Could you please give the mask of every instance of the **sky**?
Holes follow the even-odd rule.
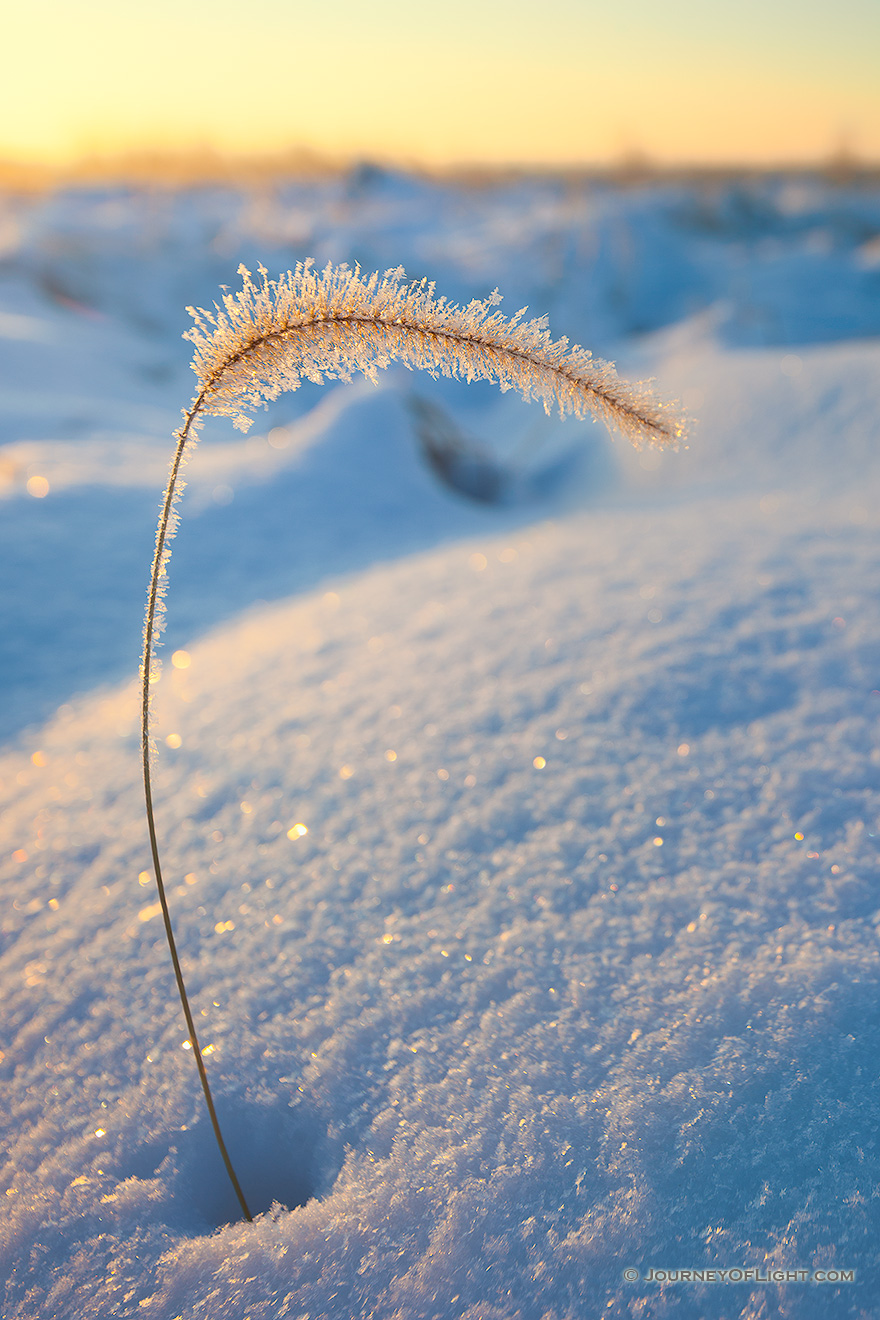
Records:
[[[0,158],[59,163],[87,154],[163,148],[212,147],[223,151],[272,152],[298,146],[336,155],[439,164],[482,161],[600,163],[640,154],[661,163],[816,160],[845,148],[862,158],[880,159],[880,7],[875,0],[712,0],[621,0],[613,5],[592,0],[448,0],[250,0],[247,6],[218,0],[32,0],[3,19],[7,59],[0,91]]]

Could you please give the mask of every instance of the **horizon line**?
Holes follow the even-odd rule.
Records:
[[[801,174],[862,177],[880,176],[880,158],[873,159],[842,148],[820,155],[765,160],[750,158],[659,158],[636,149],[608,159],[573,158],[569,161],[503,158],[436,161],[380,152],[330,153],[301,144],[265,151],[232,150],[209,144],[172,146],[158,145],[111,151],[88,151],[63,161],[0,154],[0,189],[36,191],[97,183],[186,185],[215,182],[239,183],[340,175],[367,168],[414,176],[455,179],[524,176],[560,177],[667,178],[690,176]]]

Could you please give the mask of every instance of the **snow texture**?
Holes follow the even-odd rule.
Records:
[[[0,477],[4,482],[2,841],[3,1320],[305,1320],[552,1320],[876,1316],[880,1022],[880,559],[877,555],[880,194],[811,180],[613,190],[530,182],[473,192],[364,171],[267,195],[95,192],[3,202],[0,286]],[[428,275],[455,299],[505,292],[505,307],[550,311],[552,328],[682,398],[701,423],[687,452],[636,452],[489,390],[389,373],[382,383],[285,395],[244,441],[213,421],[192,461],[172,563],[164,675],[157,689],[157,816],[185,971],[229,1148],[258,1218],[241,1224],[203,1110],[150,879],[139,775],[137,652],[156,508],[179,409],[190,397],[183,306],[208,301],[241,261],[282,270],[306,255]],[[448,488],[420,452],[407,399],[414,389],[479,443],[516,495],[496,506]],[[855,1270],[855,1282],[650,1283],[650,1269]]]

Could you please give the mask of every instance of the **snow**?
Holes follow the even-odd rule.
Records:
[[[398,1320],[576,1320],[592,1318],[876,1315],[880,775],[877,511],[880,354],[876,262],[880,193],[814,181],[616,189],[530,181],[473,191],[365,172],[268,196],[102,192],[6,203],[0,294],[4,591],[2,755],[3,1222],[4,1320],[375,1318]],[[380,384],[286,395],[244,440],[213,422],[194,456],[172,561],[164,677],[157,690],[157,815],[183,963],[231,1155],[259,1217],[241,1224],[207,1124],[151,886],[139,774],[137,656],[155,513],[179,408],[190,398],[183,306],[209,300],[242,260],[283,269],[308,255],[428,274],[455,299],[504,291],[506,308],[551,312],[551,325],[682,399],[701,420],[689,450],[663,457],[612,444],[600,427],[564,426],[505,396],[389,371]],[[503,505],[474,502],[439,482],[419,451],[407,399],[413,391],[444,410],[510,480]],[[854,1269],[855,1283],[626,1283],[624,1268]]]

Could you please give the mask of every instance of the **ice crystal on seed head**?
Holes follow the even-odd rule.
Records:
[[[489,380],[566,415],[602,417],[638,446],[647,441],[664,446],[677,443],[685,435],[685,425],[671,405],[657,400],[645,386],[622,382],[614,368],[565,338],[553,341],[545,319],[523,320],[526,308],[507,319],[497,308],[499,293],[461,307],[435,295],[435,285],[426,281],[407,283],[402,268],[362,277],[359,267],[327,265],[321,273],[308,261],[273,281],[261,265],[257,283],[244,266],[238,268],[244,285],[237,293],[226,293],[212,311],[189,308],[195,324],[187,333],[195,348],[193,366],[199,380],[198,411],[231,418],[242,431],[252,424],[247,412],[265,404],[304,381],[349,380],[358,371],[371,379],[396,360],[408,368],[468,381]]]

